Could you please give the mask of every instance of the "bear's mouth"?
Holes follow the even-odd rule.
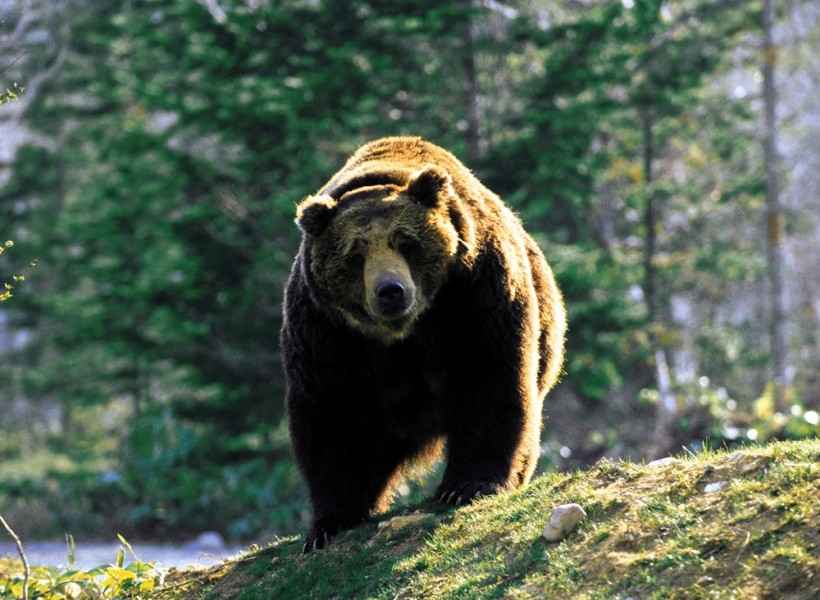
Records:
[[[374,315],[362,307],[347,312],[349,321],[365,334],[383,341],[394,341],[403,337],[408,334],[415,319],[415,314],[411,308],[397,310]]]
[[[412,311],[409,309],[402,309],[388,312],[386,311],[379,314],[373,321],[378,325],[386,326],[392,328],[402,328],[412,320]]]
[[[373,326],[377,327],[384,326],[391,328],[403,328],[404,324],[409,323],[413,318],[412,306],[406,308],[398,308],[387,310],[382,310],[378,312],[369,311],[364,308],[358,309],[353,315],[356,320],[365,325]]]

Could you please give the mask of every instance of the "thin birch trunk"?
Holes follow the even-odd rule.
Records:
[[[775,22],[773,0],[763,0],[764,59],[763,64],[763,93],[765,120],[763,145],[765,162],[766,186],[767,247],[770,277],[771,297],[772,364],[778,409],[786,410],[791,402],[791,390],[793,379],[793,370],[790,365],[787,326],[787,310],[783,208],[780,196],[780,168],[777,147],[777,130],[776,115],[777,93],[775,78],[776,48],[773,41],[773,31]]]
[[[464,78],[464,90],[463,95],[466,111],[466,121],[467,125],[464,131],[467,144],[467,158],[470,166],[474,168],[480,157],[480,141],[478,96],[475,54],[475,33],[472,15],[468,15],[465,23],[464,36],[464,53],[462,59]],[[470,11],[473,6],[472,2],[466,2],[466,10]]]
[[[667,444],[676,409],[676,401],[671,389],[671,379],[665,350],[660,339],[658,317],[658,304],[654,258],[656,253],[657,219],[654,195],[650,194],[648,198],[644,218],[646,232],[645,255],[644,261],[645,271],[644,293],[650,315],[650,339],[654,348],[655,372],[658,395],[658,403],[655,429],[653,437],[654,454],[660,453]],[[650,186],[653,180],[652,162],[654,157],[651,108],[646,107],[644,117],[644,177],[645,185]]]

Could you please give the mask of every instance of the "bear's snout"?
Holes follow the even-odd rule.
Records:
[[[416,300],[416,287],[410,267],[404,257],[389,245],[387,235],[377,236],[375,227],[366,249],[365,263],[363,275],[365,287],[366,309],[372,319],[393,331],[398,327],[403,328],[412,314]],[[380,233],[387,228],[382,227]]]
[[[393,309],[399,307],[403,307],[405,294],[405,286],[399,281],[392,279],[379,283],[376,288],[376,295],[380,304],[387,309]]]
[[[373,296],[369,302],[372,313],[377,316],[390,319],[400,317],[414,304],[415,297],[413,286],[406,284],[394,276],[388,276],[380,279],[373,288]]]

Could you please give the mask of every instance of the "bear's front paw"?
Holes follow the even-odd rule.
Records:
[[[438,487],[434,495],[434,501],[444,504],[461,505],[480,497],[495,494],[506,489],[505,485],[495,482],[475,480],[442,482]]]
[[[342,532],[359,526],[367,520],[363,517],[325,517],[317,520],[311,525],[303,547],[303,555],[314,549],[321,549],[329,542],[332,537]]]

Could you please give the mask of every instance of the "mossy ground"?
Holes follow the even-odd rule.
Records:
[[[301,555],[301,538],[285,538],[218,570],[177,574],[175,587],[158,592],[163,600],[182,598],[253,600],[299,598],[332,599],[490,598],[647,599],[751,598],[820,599],[820,439],[797,442],[780,442],[735,452],[706,452],[661,465],[602,462],[585,471],[540,477],[523,490],[481,500],[469,506],[448,510],[426,503],[401,512],[421,511],[430,516],[387,537],[376,524],[397,514],[383,515],[365,526],[334,539],[328,549]],[[541,534],[555,506],[577,502],[587,511],[587,518],[561,543],[548,543]],[[199,577],[196,583],[177,585],[187,577]]]
[[[290,537],[258,552],[253,559],[230,568],[217,582],[190,591],[195,597],[259,599],[266,598],[571,598],[575,599],[658,598],[820,598],[820,440],[778,443],[736,452],[706,452],[657,466],[603,462],[583,472],[542,476],[524,490],[486,499],[456,510],[442,511],[427,503],[417,508],[433,515],[389,540],[367,544],[378,532],[375,522],[336,539],[327,550],[301,556],[301,540]],[[588,516],[576,531],[561,543],[549,543],[540,535],[556,505],[573,502],[582,505]]]

